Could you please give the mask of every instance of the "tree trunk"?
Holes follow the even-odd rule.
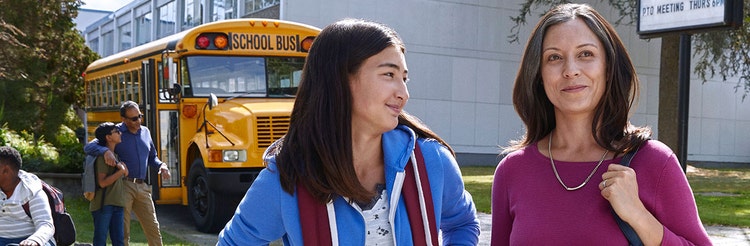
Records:
[[[671,148],[674,153],[678,153],[679,138],[678,137],[679,132],[677,127],[679,123],[678,118],[678,89],[679,81],[678,77],[679,71],[679,54],[680,36],[677,34],[661,37],[661,56],[659,76],[659,99],[658,122],[658,140],[664,143]]]

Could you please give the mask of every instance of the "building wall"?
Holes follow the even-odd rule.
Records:
[[[511,88],[523,45],[507,43],[506,37],[511,26],[508,17],[516,13],[518,4],[503,4],[499,1],[452,2],[448,1],[380,1],[363,3],[359,1],[343,1],[323,4],[319,1],[289,0],[282,2],[282,18],[322,26],[345,17],[354,17],[374,20],[390,25],[399,32],[407,46],[407,60],[410,72],[409,88],[411,97],[406,110],[419,117],[429,126],[454,147],[457,152],[496,155],[500,152],[499,146],[507,144],[508,140],[518,138],[523,132],[522,125],[513,108],[511,100]]]
[[[74,21],[77,30],[82,33],[85,29],[88,26],[102,18],[112,13],[108,11],[97,10],[85,9],[79,9],[78,15]]]
[[[732,78],[726,82],[716,79],[710,80],[705,83],[696,79],[691,80],[689,133],[688,160],[706,162],[737,162],[746,163],[750,162],[750,100],[742,100],[742,89],[735,93],[736,78]]]
[[[279,5],[256,13],[257,17],[276,17],[321,27],[346,17],[369,19],[387,24],[397,30],[407,45],[407,61],[410,72],[409,88],[411,97],[406,110],[417,116],[455,148],[461,165],[493,165],[497,163],[502,146],[506,146],[510,140],[519,139],[525,130],[511,103],[511,91],[525,41],[544,9],[540,9],[528,16],[527,24],[520,27],[519,43],[509,43],[508,37],[514,24],[509,18],[518,14],[521,0],[395,0],[373,1],[351,0],[328,1],[312,0],[281,0]],[[736,79],[725,82],[710,79],[706,84],[694,78],[691,83],[688,160],[695,162],[723,162],[750,163],[750,102],[741,100],[742,94],[735,92]],[[633,25],[619,25],[617,29],[629,51],[640,77],[642,89],[638,108],[630,120],[635,124],[651,126],[658,140],[660,39],[642,40],[638,36]],[[138,0],[132,4],[116,12],[115,16],[122,16],[118,23],[134,18],[129,8],[150,5],[153,10],[170,1],[157,1]],[[592,0],[587,0],[610,21],[618,20],[617,12],[610,10],[608,4]],[[112,20],[105,18],[86,29],[86,33],[101,33]],[[187,0],[177,0],[176,12],[184,11],[182,5]],[[121,41],[115,36],[115,44]],[[177,13],[178,20],[184,15]]]
[[[463,165],[484,165],[496,163],[502,146],[507,146],[509,141],[520,138],[525,130],[512,105],[511,91],[525,42],[543,10],[539,9],[528,17],[527,24],[521,27],[520,43],[510,43],[507,38],[514,24],[509,17],[518,15],[521,1],[476,0],[472,1],[415,0],[395,1],[343,1],[287,0],[282,2],[281,18],[322,27],[342,18],[353,17],[374,20],[390,25],[399,32],[407,46],[407,61],[410,71],[409,89],[411,97],[406,110],[419,117],[449,143],[459,153],[458,160]],[[735,82],[710,81],[704,84],[694,75],[691,83],[688,160],[702,162],[735,162],[750,163],[750,132],[744,129],[750,129],[750,102],[740,100],[743,95],[734,92]],[[639,38],[634,25],[618,25],[617,29],[628,49],[638,72],[642,88],[638,107],[631,119],[633,124],[651,126],[658,140],[660,39],[643,40]],[[618,20],[617,12],[611,10],[607,3],[585,0],[612,22]]]

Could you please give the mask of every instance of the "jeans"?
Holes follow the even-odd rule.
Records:
[[[26,237],[20,238],[4,238],[0,237],[0,246],[5,246],[9,244],[13,245],[14,244],[16,245],[25,239],[26,239]]]
[[[124,245],[124,218],[123,207],[109,205],[105,205],[100,209],[92,212],[94,223],[94,234],[93,245],[97,246],[102,245],[102,246],[107,245],[107,232],[108,232],[113,246],[120,246]]]
[[[0,237],[0,246],[16,246],[22,241],[26,239],[27,239],[27,237],[19,238],[4,238]],[[50,246],[54,245],[51,241],[55,239],[53,238],[51,239],[43,245],[46,246]]]

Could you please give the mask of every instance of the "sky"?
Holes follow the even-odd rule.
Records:
[[[135,0],[84,0],[83,3],[84,3],[81,7],[81,8],[97,10],[114,11],[126,5]]]

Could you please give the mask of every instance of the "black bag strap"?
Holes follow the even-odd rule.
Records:
[[[631,245],[634,246],[642,246],[643,244],[637,234],[631,226],[620,218],[614,210],[615,209],[611,209],[612,214],[613,214],[618,225]],[[622,165],[628,167],[630,166],[630,162],[639,149],[639,147],[633,151],[626,153],[620,163]]]

